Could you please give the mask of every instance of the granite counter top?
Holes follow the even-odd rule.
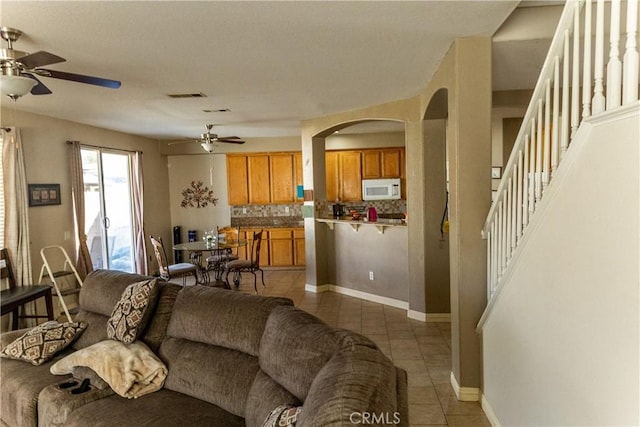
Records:
[[[243,228],[254,228],[258,227],[265,228],[288,228],[303,227],[304,225],[303,217],[291,216],[274,216],[270,217],[231,217],[231,226]]]

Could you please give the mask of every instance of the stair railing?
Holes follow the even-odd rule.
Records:
[[[638,0],[613,0],[606,2],[610,9],[609,35],[605,34],[605,0],[597,0],[595,6],[595,35],[593,31],[592,0],[567,0],[529,105],[482,232],[483,238],[487,239],[487,295],[490,302],[498,290],[510,260],[526,232],[527,227],[582,121],[590,116],[638,102],[639,59],[636,43],[638,21]],[[608,62],[604,64],[604,50],[606,37],[609,45]],[[624,54],[620,59],[621,37],[625,41]],[[621,29],[621,16],[626,17],[626,27]],[[606,73],[606,96],[604,91]]]

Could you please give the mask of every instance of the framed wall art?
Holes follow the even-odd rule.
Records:
[[[57,205],[61,205],[60,184],[28,184],[29,202],[30,207],[38,206]]]

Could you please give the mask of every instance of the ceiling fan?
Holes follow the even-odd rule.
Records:
[[[53,93],[37,77],[48,77],[77,82],[115,89],[121,87],[121,82],[113,80],[96,77],[40,68],[42,66],[54,64],[66,61],[65,59],[45,51],[39,51],[31,54],[13,49],[13,42],[17,41],[22,34],[20,30],[7,27],[0,27],[0,35],[7,43],[7,48],[0,49],[0,79],[2,92],[15,101],[20,97],[29,93],[33,95],[44,95]]]
[[[203,149],[208,153],[212,153],[216,147],[218,143],[223,143],[244,144],[245,141],[236,136],[219,137],[216,133],[211,133],[211,129],[213,128],[214,124],[207,124],[205,125],[207,132],[201,134],[200,138],[196,139],[195,142],[200,144]],[[169,145],[185,143],[191,141],[181,141],[179,142],[169,143]]]

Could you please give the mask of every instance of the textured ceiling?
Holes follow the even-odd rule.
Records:
[[[424,88],[455,38],[478,35],[493,36],[517,5],[518,1],[338,1],[279,2],[207,1],[191,2],[149,1],[127,2],[3,1],[0,9],[1,25],[20,29],[25,33],[13,47],[28,52],[43,50],[65,57],[67,61],[48,68],[121,80],[122,88],[114,90],[48,78],[41,78],[54,94],[39,96],[28,95],[18,100],[12,108],[153,138],[169,140],[199,136],[207,122],[221,125],[214,129],[218,134],[251,137],[299,135],[301,120],[414,96]],[[206,99],[170,99],[168,93],[206,93]],[[227,107],[231,112],[203,113]],[[4,97],[1,105],[10,107],[11,101]],[[519,81],[516,86],[532,84]]]

